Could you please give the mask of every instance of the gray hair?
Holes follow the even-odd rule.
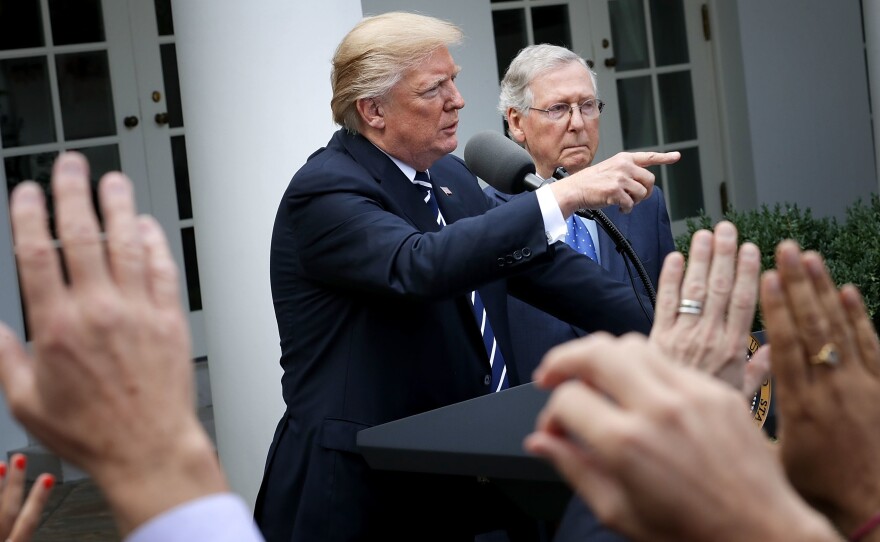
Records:
[[[579,63],[585,67],[590,74],[591,80],[598,96],[596,76],[581,56],[566,48],[548,44],[538,44],[529,46],[521,50],[511,62],[501,83],[501,90],[498,108],[502,115],[506,118],[508,109],[512,108],[528,116],[529,109],[533,103],[533,96],[529,86],[532,80],[542,73],[555,70],[575,62]]]

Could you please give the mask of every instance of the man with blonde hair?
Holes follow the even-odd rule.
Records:
[[[282,390],[287,406],[270,448],[255,516],[268,541],[421,540],[472,541],[474,534],[499,525],[500,500],[474,479],[372,471],[356,446],[356,434],[362,429],[496,391],[522,382],[515,370],[506,314],[506,293],[518,294],[587,329],[621,333],[650,327],[627,286],[611,280],[600,267],[555,242],[565,234],[565,217],[580,208],[613,204],[629,209],[651,193],[654,176],[644,167],[678,160],[677,153],[637,153],[598,182],[585,183],[577,176],[500,207],[484,196],[475,178],[461,160],[449,154],[458,144],[456,133],[463,100],[454,83],[459,70],[447,49],[461,40],[461,32],[448,22],[411,13],[389,13],[362,20],[343,40],[334,56],[331,78],[333,118],[344,127],[295,174],[279,205],[272,239],[271,284],[281,340]],[[593,306],[617,305],[617,314],[600,314]]]

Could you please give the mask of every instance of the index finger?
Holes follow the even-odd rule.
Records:
[[[42,314],[52,310],[51,303],[61,299],[65,290],[59,262],[59,258],[48,227],[48,218],[42,189],[34,182],[25,182],[16,186],[11,195],[10,211],[16,255],[24,304],[27,309],[28,320],[31,325],[40,320]]]
[[[648,363],[648,358],[661,355],[647,346],[645,337],[633,334],[618,339],[604,333],[593,333],[587,337],[558,346],[548,352],[535,372],[534,379],[541,388],[554,387],[571,378],[576,378],[610,397],[625,407],[639,403],[659,400],[657,382],[658,378],[656,364]]]
[[[653,165],[672,164],[676,162],[682,157],[679,151],[665,152],[644,151],[631,153],[634,161],[639,166],[644,167]]]

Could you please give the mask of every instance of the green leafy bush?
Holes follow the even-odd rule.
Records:
[[[818,251],[825,259],[833,279],[838,286],[852,282],[862,291],[869,314],[873,317],[876,326],[880,317],[880,196],[873,194],[867,204],[860,200],[847,209],[846,218],[842,223],[833,218],[815,218],[809,208],[801,209],[795,204],[776,204],[772,208],[765,205],[754,211],[730,211],[723,217],[736,225],[740,235],[740,242],[751,241],[760,247],[762,270],[774,268],[774,247],[784,239],[795,239],[804,249]],[[713,223],[710,217],[703,215],[687,221],[688,233],[676,238],[676,246],[687,257],[691,235],[699,229],[711,229]],[[756,330],[763,327],[758,313],[754,325]]]

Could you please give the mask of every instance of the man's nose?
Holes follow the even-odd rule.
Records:
[[[451,83],[451,94],[449,100],[447,101],[448,109],[461,109],[465,106],[465,102],[454,83]]]
[[[586,118],[584,118],[579,106],[575,107],[572,107],[570,111],[569,126],[570,130],[578,130],[582,129],[585,125]]]

